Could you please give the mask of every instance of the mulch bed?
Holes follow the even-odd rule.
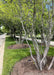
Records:
[[[54,64],[52,68],[52,69],[48,71],[45,66],[45,69],[42,71],[37,70],[32,59],[30,58],[32,57],[27,57],[23,59],[19,62],[18,62],[15,64],[11,73],[11,75],[54,75]],[[50,57],[46,58],[50,61],[46,62],[48,63],[48,66],[52,58],[51,57],[49,58]]]
[[[7,48],[9,49],[19,49],[26,48],[30,47],[26,44],[14,44],[16,45],[12,45]]]
[[[20,49],[25,48],[29,48],[28,44],[14,44],[16,45],[12,45],[7,48],[9,49]],[[39,43],[37,44],[41,45],[45,45],[42,43],[43,44]],[[50,45],[52,47],[54,47],[54,46]]]

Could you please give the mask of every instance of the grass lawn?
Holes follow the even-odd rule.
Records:
[[[10,71],[11,71],[14,64],[18,61],[19,61],[25,57],[29,56],[30,55],[29,50],[29,48],[23,49],[8,49],[8,45],[9,46],[16,43],[13,38],[9,37],[6,37],[5,47],[4,58],[3,68],[3,72],[2,75],[10,75]],[[52,48],[51,46],[50,49],[48,53],[48,55],[53,56],[54,56],[54,47]],[[33,51],[33,55],[34,54],[36,53]],[[33,50],[35,50],[33,48],[32,46],[32,50]],[[31,45],[31,42],[30,43]]]

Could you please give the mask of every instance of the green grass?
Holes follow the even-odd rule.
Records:
[[[3,71],[2,75],[11,75],[9,74],[13,66],[16,62],[21,60],[21,59],[30,55],[29,50],[29,48],[23,49],[8,49],[8,45],[9,46],[16,43],[13,38],[7,37],[6,40],[5,46],[4,59],[3,67]]]
[[[19,61],[25,57],[30,56],[29,48],[23,49],[8,49],[8,45],[9,46],[16,43],[13,38],[9,37],[6,37],[5,47],[4,58],[3,68],[3,72],[2,75],[10,75],[10,73],[12,69],[12,68],[17,61]],[[54,56],[54,47],[52,48],[51,46],[50,49],[48,53],[49,56]],[[35,54],[35,52],[33,50],[34,50],[32,46],[32,50],[33,54]],[[31,43],[33,42],[29,41],[30,44],[33,44]],[[25,41],[24,43],[26,43]]]

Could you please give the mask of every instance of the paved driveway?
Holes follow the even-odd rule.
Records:
[[[3,61],[4,51],[5,39],[6,34],[2,34],[4,35],[0,35],[0,75],[2,75],[3,63]]]
[[[54,47],[54,41],[50,41],[50,45]],[[36,42],[41,43],[41,40],[39,39],[36,40],[38,41]],[[32,41],[32,39],[30,38],[28,38],[26,39]],[[22,39],[25,39],[24,35],[23,37],[22,35]],[[15,37],[19,38],[21,37],[17,36]]]

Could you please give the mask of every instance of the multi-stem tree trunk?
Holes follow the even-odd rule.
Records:
[[[53,25],[52,21],[52,17],[50,17],[50,11],[48,9],[48,20],[47,18],[48,21],[47,22],[48,26],[47,24],[48,32],[47,32],[46,28],[44,32],[44,30],[45,26],[44,28],[44,20],[45,20],[47,19],[43,18],[44,14],[44,9],[43,0],[42,1],[42,12],[41,19],[42,33],[41,34],[43,38],[42,40],[44,41],[45,45],[45,47],[43,53],[43,57],[41,53],[40,54],[41,48],[40,50],[39,45],[35,36],[36,36],[35,31],[34,33],[35,30],[34,26],[37,24],[35,24],[36,18],[36,11],[37,13],[36,8],[36,0],[34,0],[34,4],[33,2],[34,6],[34,9],[33,7],[34,12],[33,13],[33,20],[32,27],[32,31],[30,33],[29,29],[27,29],[30,36],[32,40],[34,49],[36,53],[36,60],[33,56],[32,52],[31,48],[32,49],[30,45],[29,44],[28,40],[27,39],[27,32],[25,28],[23,22],[24,24],[24,20],[22,19],[22,15],[20,16],[21,20],[20,18],[22,25],[23,29],[25,33],[25,35],[26,41],[29,46],[31,57],[33,60],[35,64],[36,68],[42,71],[44,67],[46,65],[47,55],[49,50],[50,42],[51,38],[52,40],[52,34],[53,36],[52,31]],[[51,67],[54,61],[54,58],[53,58],[51,63],[49,67]],[[21,3],[20,6],[21,8]],[[22,14],[22,11],[21,12]],[[40,30],[41,30],[41,29],[40,28]],[[47,34],[46,35],[46,33],[47,33]],[[34,34],[34,37],[33,35]]]
[[[10,36],[13,37],[13,31],[14,30],[10,29]]]
[[[16,32],[16,28],[13,27],[13,38],[16,39],[16,34],[15,36]]]
[[[20,31],[19,43],[21,44],[22,42],[22,28]]]

